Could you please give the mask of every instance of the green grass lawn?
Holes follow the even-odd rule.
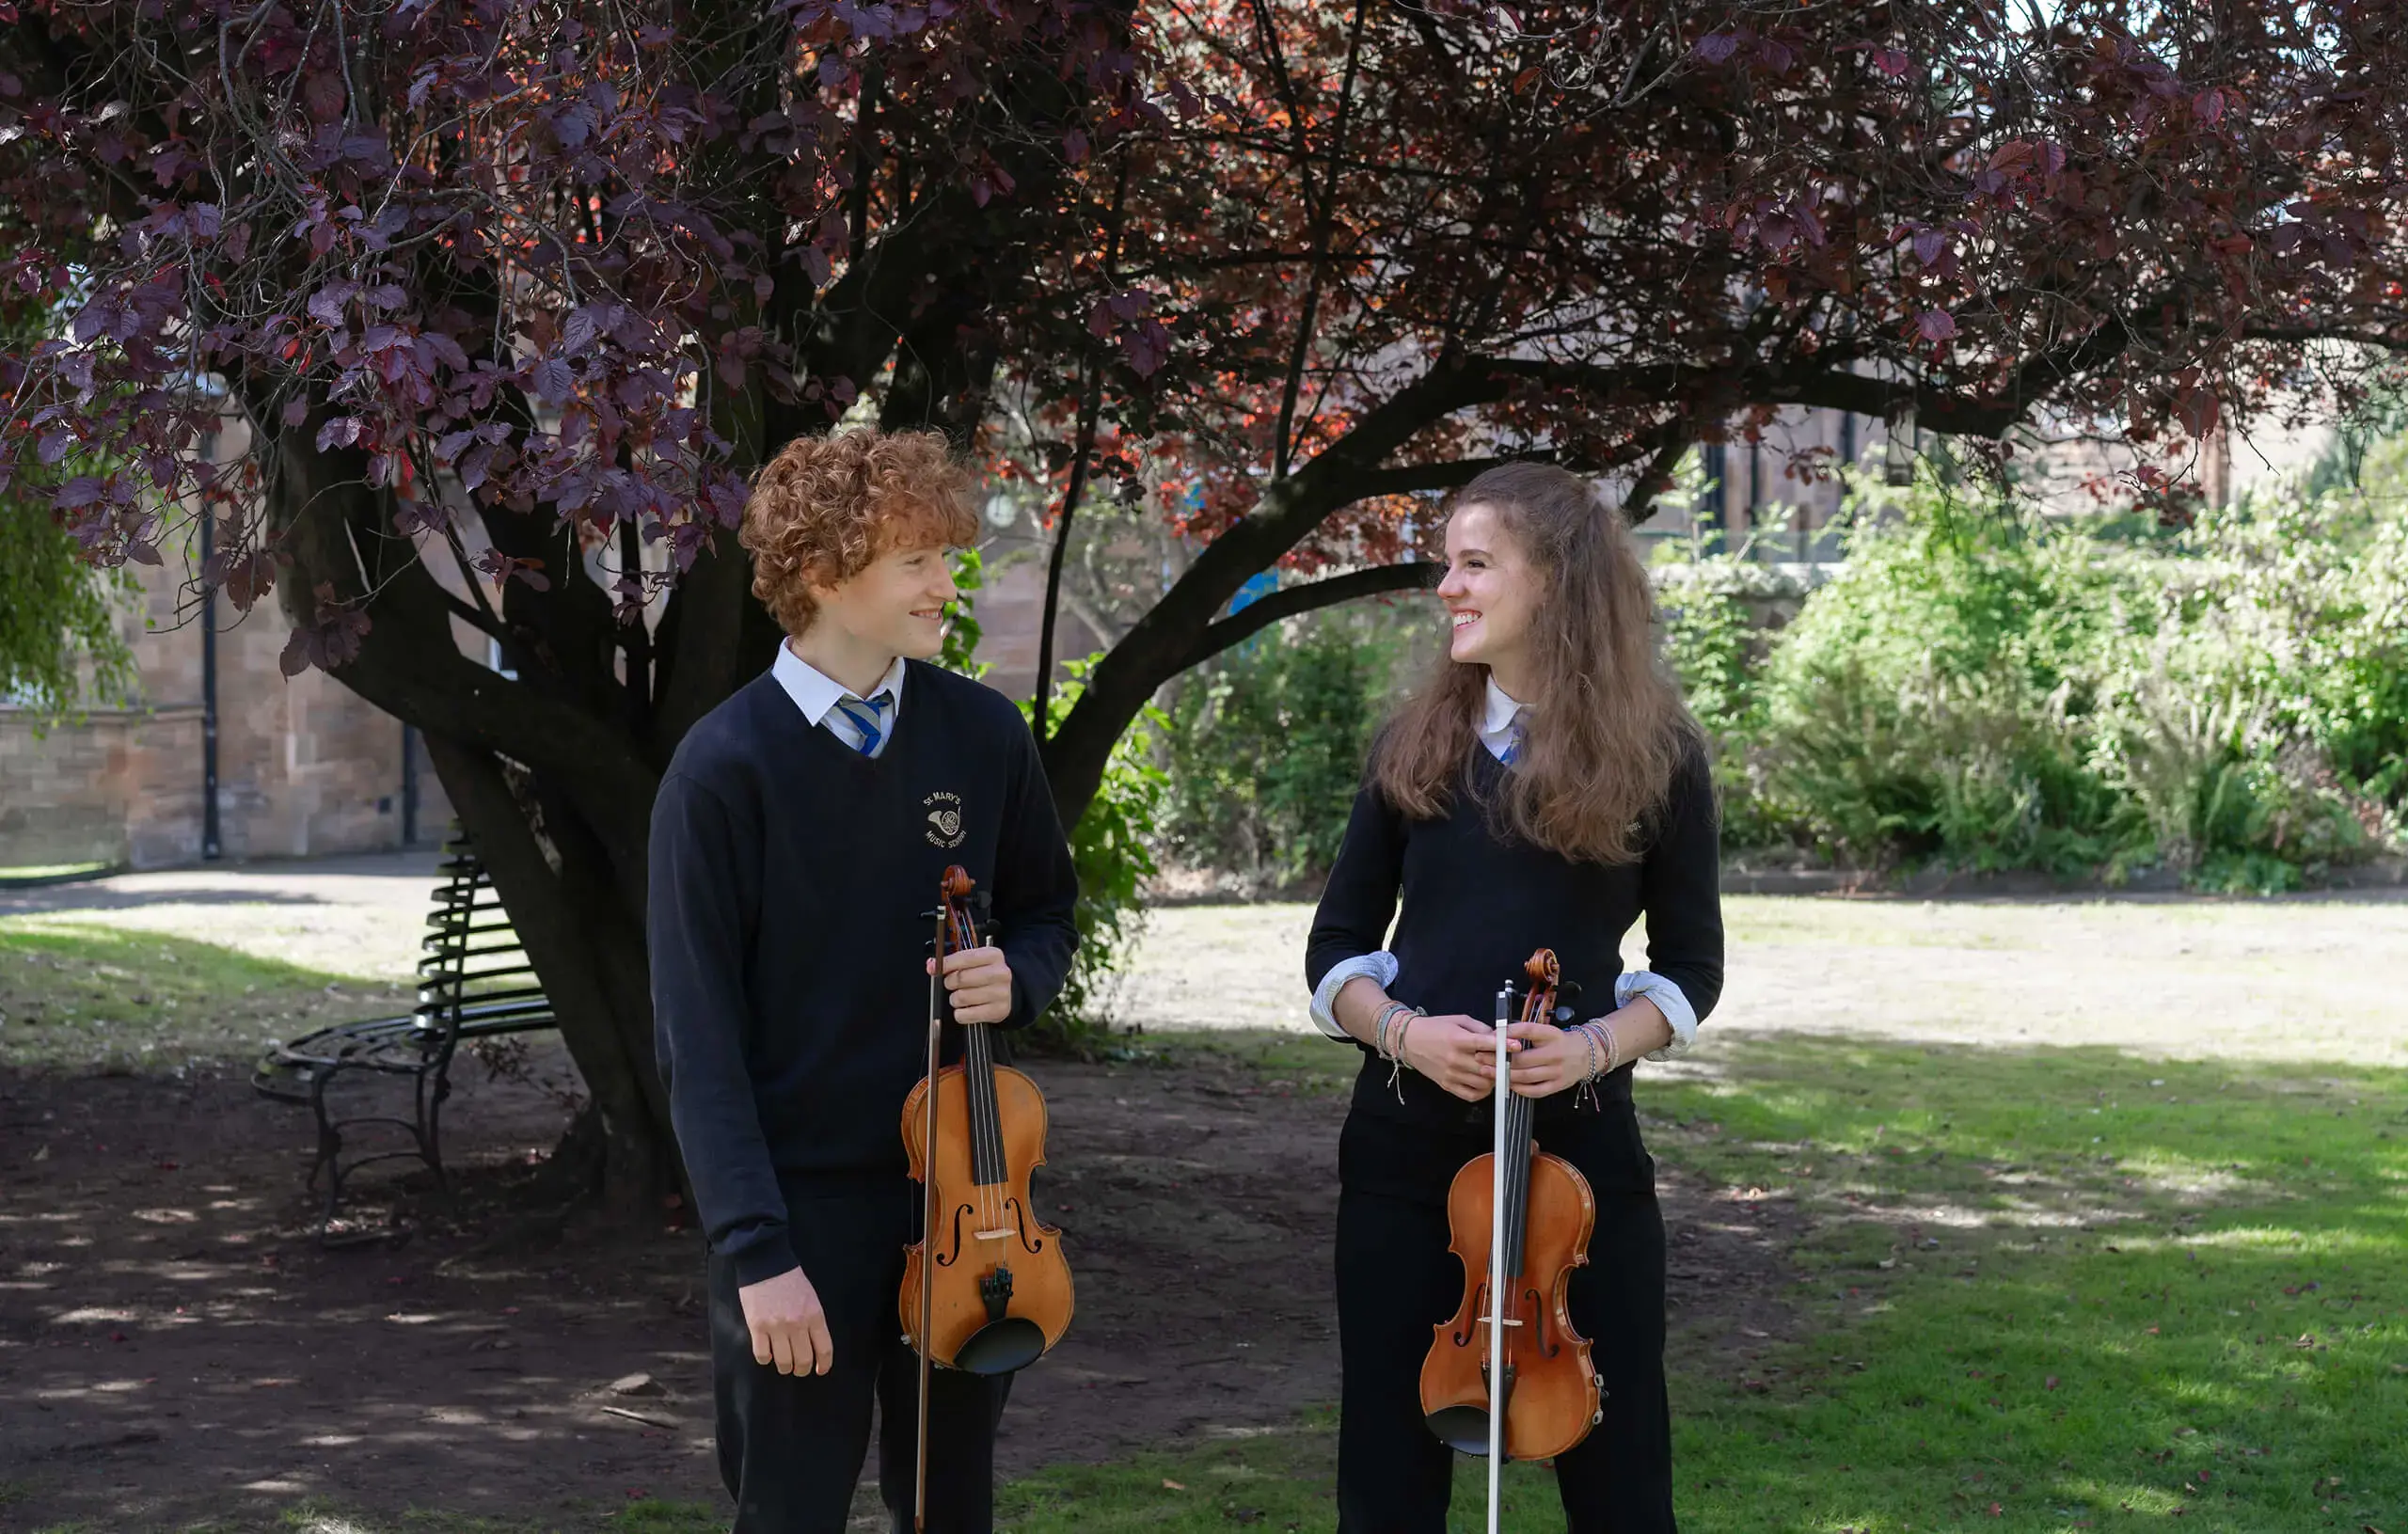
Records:
[[[1687,1527],[1724,1534],[1902,1534],[1910,1530],[2408,1531],[2408,1083],[2397,1072],[2338,1069],[2278,1076],[2210,1065],[2155,1064],[2099,1050],[1994,1052],[1804,1041],[1722,1046],[1712,1078],[1641,1087],[1657,1156],[1720,1184],[1802,1206],[1814,1231],[1797,1257],[1803,1337],[1747,1364],[1685,1345],[1673,1383],[1680,1510]],[[1022,1531],[1330,1529],[1333,1419],[1324,1414],[1109,1465],[1054,1467],[1003,1491],[1002,1523]],[[1164,1049],[1229,1051],[1289,1083],[1335,1088],[1346,1057],[1311,1040],[1157,1040]],[[716,1510],[642,1503],[564,1526],[691,1534],[720,1526]],[[1532,1531],[1562,1527],[1545,1471],[1517,1466],[1508,1481],[1507,1526]],[[293,1524],[327,1534],[519,1534],[517,1527],[433,1518]],[[1477,1529],[1483,1485],[1477,1462],[1461,1461],[1453,1527]]]
[[[0,866],[0,886],[98,876],[109,872],[114,865],[98,861],[68,863]]]
[[[1799,1203],[1815,1220],[1798,1262],[1805,1339],[1748,1365],[1687,1349],[1673,1381],[1680,1510],[1690,1527],[1719,1531],[2107,1530],[2179,1526],[2241,1531],[2408,1529],[2408,1087],[2399,1072],[2332,1070],[2291,1076],[2142,1061],[2101,1050],[1986,1052],[1805,1041],[1721,1047],[1714,1079],[1641,1087],[1656,1153],[1719,1183]],[[1009,1488],[1011,1526],[1022,1530],[1329,1528],[1329,1425],[1315,1421],[1130,1464],[1053,1470]],[[1508,1526],[1533,1531],[1562,1526],[1545,1472],[1525,1467],[1513,1478]],[[1293,1080],[1326,1077],[1331,1059],[1306,1041],[1256,1047],[1264,1068]],[[1454,1526],[1478,1528],[1482,1478],[1464,1461]]]
[[[1679,1508],[1687,1527],[1719,1534],[1903,1534],[1911,1530],[2408,1530],[2408,1071],[2151,1062],[2104,1049],[1987,1050],[1795,1038],[1723,1041],[1696,1056],[1697,1073],[1641,1083],[1640,1105],[1657,1158],[1703,1181],[1801,1210],[1809,1234],[1794,1256],[1798,1336],[1747,1360],[1678,1341],[1673,1383]],[[86,926],[0,925],[0,1064],[85,1067],[172,1053],[247,1052],[262,1035],[392,1004],[361,985],[173,939]],[[1332,1418],[1323,1414],[1102,1466],[1057,1466],[1003,1490],[1003,1525],[1025,1531],[1331,1529]],[[279,1526],[310,1534],[526,1534],[551,1527],[688,1534],[724,1527],[720,1508],[597,1499],[576,1512],[515,1522],[296,1510]],[[1302,1090],[1341,1092],[1353,1057],[1314,1038],[1184,1036],[1144,1040],[1163,1054],[1216,1051]],[[1517,1466],[1509,1480],[1509,1527],[1535,1531],[1562,1526],[1545,1470]],[[1454,1527],[1478,1528],[1481,1478],[1464,1461]]]
[[[325,973],[254,957],[212,943],[98,925],[23,918],[0,922],[0,1066],[117,1071],[166,1069],[193,1057],[246,1058],[269,1037],[287,1038],[341,1019],[407,1010],[410,993],[380,983]]]

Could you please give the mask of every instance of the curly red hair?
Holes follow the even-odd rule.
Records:
[[[974,540],[978,525],[972,504],[974,478],[940,433],[862,430],[793,439],[756,473],[743,514],[738,542],[754,557],[753,591],[787,633],[800,636],[818,609],[808,585],[832,586],[858,574],[882,554],[895,548],[964,546]]]

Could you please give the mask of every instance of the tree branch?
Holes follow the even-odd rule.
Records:
[[[2250,324],[2242,332],[2246,339],[2300,343],[2321,340],[2337,340],[2408,355],[2408,334],[2370,334],[2340,328],[2321,326],[2275,326]]]
[[[1442,566],[1433,561],[1416,561],[1364,569],[1288,587],[1263,596],[1239,611],[1204,628],[1180,664],[1180,672],[1192,668],[1281,620],[1362,597],[1392,592],[1434,589],[1442,575]]]
[[[1676,416],[1666,424],[1659,437],[1659,446],[1637,477],[1621,509],[1625,522],[1634,527],[1651,517],[1656,499],[1671,483],[1673,473],[1691,444],[1686,417]]]
[[[1322,287],[1325,277],[1339,179],[1338,166],[1350,120],[1368,0],[1356,0],[1329,158],[1311,242],[1312,258],[1273,438],[1275,479],[1286,477],[1291,461],[1295,406],[1313,337]],[[1304,132],[1300,117],[1297,129],[1300,141]]]
[[[1524,454],[1458,459],[1374,469],[1349,478],[1343,487],[1349,498],[1339,506],[1374,498],[1436,489],[1454,489],[1467,483],[1492,468],[1518,463],[1562,463],[1561,454],[1551,449]]]

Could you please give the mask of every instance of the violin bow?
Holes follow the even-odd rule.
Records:
[[[1502,1277],[1505,1259],[1506,1143],[1506,1111],[1509,1091],[1509,1023],[1513,1016],[1511,984],[1498,993],[1496,1038],[1491,1247],[1489,1276],[1489,1390],[1486,1526],[1489,1534],[1499,1534],[1500,1480],[1505,1411],[1505,1357]]]
[[[913,1526],[916,1534],[926,1529],[929,1447],[928,1425],[932,1348],[933,1237],[937,1216],[934,1160],[937,1138],[937,1098],[940,1081],[941,1017],[940,1000],[944,946],[950,920],[950,890],[941,883],[929,987],[927,1087],[925,1097],[923,1214],[918,1376],[916,1479]]]

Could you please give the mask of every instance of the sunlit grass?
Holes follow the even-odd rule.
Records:
[[[192,1058],[248,1058],[270,1037],[287,1038],[342,1019],[407,1010],[411,993],[387,984],[325,973],[186,939],[48,918],[0,920],[0,1065],[112,1071],[166,1069]]]
[[[1817,1039],[1724,1045],[1708,1079],[1641,1083],[1642,1109],[1658,1159],[1698,1177],[1802,1210],[1811,1232],[1794,1254],[1802,1339],[1742,1361],[1690,1343],[1674,1355],[1676,1471],[1684,1522],[1717,1531],[2074,1530],[2162,1528],[2397,1530],[2408,1497],[2408,1076],[2332,1067],[2296,1073],[2135,1059],[2106,1050],[1979,1051]],[[1014,1489],[1025,1529],[1219,1529],[1231,1522],[1329,1529],[1331,1449],[1324,1420],[1291,1432],[1116,1466],[1050,1472]],[[1325,1082],[1350,1063],[1310,1040],[1223,1040],[1164,1049],[1215,1048],[1285,1081]],[[1523,1466],[1513,1480],[1508,1526],[1531,1531],[1562,1526],[1543,1471]],[[1464,1461],[1452,1527],[1477,1528],[1478,1464]]]

